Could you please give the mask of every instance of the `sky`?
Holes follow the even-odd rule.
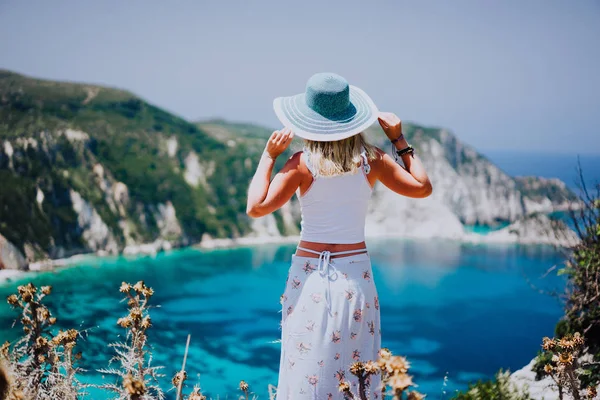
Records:
[[[336,72],[367,92],[382,111],[394,112],[405,121],[446,128],[479,150],[491,149],[600,154],[600,0],[406,1],[326,1],[320,0],[178,1],[32,1],[0,0],[0,67],[40,78],[101,84],[130,90],[143,98],[189,120],[216,118],[257,123],[273,128],[281,127],[271,107],[274,97],[303,93],[307,79],[316,72]]]

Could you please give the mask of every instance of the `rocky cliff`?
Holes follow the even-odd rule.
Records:
[[[463,225],[484,225],[493,226],[499,223],[515,222],[534,212],[549,213],[558,209],[563,209],[577,197],[560,181],[533,177],[515,178],[509,176],[471,147],[462,143],[452,134],[444,129],[429,128],[408,124],[404,128],[408,141],[414,144],[425,166],[434,188],[432,195],[426,199],[410,199],[400,197],[380,185],[376,186],[368,220],[367,231],[372,235],[398,235],[414,237],[433,237],[463,238],[465,234]],[[371,142],[387,150],[391,148],[380,128],[375,126],[366,132]]]
[[[299,210],[295,200],[273,215],[253,221],[245,215],[246,189],[270,131],[258,126],[213,121],[192,124],[148,103],[125,91],[90,85],[39,80],[0,70],[0,233],[30,261],[47,257],[58,258],[85,252],[113,253],[138,251],[142,244],[154,251],[216,238],[273,237],[298,234]],[[376,189],[368,218],[367,233],[373,235],[462,237],[464,224],[493,224],[500,221],[513,222],[532,211],[550,211],[557,206],[563,206],[572,194],[557,182],[530,178],[526,180],[509,177],[473,149],[463,144],[448,131],[406,124],[408,140],[414,143],[433,180],[434,194],[424,201],[398,197],[380,185]],[[381,147],[388,145],[378,126],[366,132],[370,140]],[[282,156],[277,167],[286,161]]]
[[[525,209],[528,213],[541,212],[547,212],[550,210],[567,210],[574,202],[578,200],[574,193],[569,190],[564,182],[558,179],[549,179],[537,177],[526,176],[524,177],[520,176],[515,178],[517,188],[520,192],[525,193],[524,202]]]

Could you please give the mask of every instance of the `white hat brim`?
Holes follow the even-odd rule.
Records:
[[[273,103],[274,111],[284,127],[289,128],[298,136],[312,141],[336,141],[350,137],[362,132],[369,127],[377,120],[379,111],[369,96],[359,88],[350,85],[350,102],[356,111],[352,116],[333,119],[327,118],[309,108],[305,102],[303,93],[293,96],[276,98]]]

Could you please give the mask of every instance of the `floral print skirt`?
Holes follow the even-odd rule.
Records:
[[[333,258],[325,268],[318,258],[293,256],[284,293],[281,297],[282,309],[282,325],[281,354],[277,395],[276,400],[324,399],[344,399],[338,388],[341,381],[349,382],[354,393],[358,393],[358,380],[348,370],[355,361],[377,360],[381,344],[379,300],[373,279],[370,258],[365,254]],[[381,398],[379,375],[371,375],[369,385],[369,399]]]

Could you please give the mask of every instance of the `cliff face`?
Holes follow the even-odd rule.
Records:
[[[0,149],[0,173],[3,185],[0,215],[4,226],[3,232],[9,240],[21,247],[29,260],[33,260],[46,257],[59,258],[82,252],[93,252],[118,253],[124,246],[143,242],[155,237],[181,241],[183,237],[171,202],[159,203],[145,203],[130,198],[128,186],[116,178],[90,150],[90,138],[85,132],[71,130],[55,130],[4,141],[4,150]]]
[[[515,222],[504,228],[490,233],[483,238],[483,241],[495,242],[531,244],[545,244],[569,247],[576,245],[579,241],[577,234],[566,225],[563,221],[557,220],[553,220],[544,214],[531,214]]]
[[[192,124],[147,103],[127,92],[97,86],[36,80],[0,70],[0,233],[31,261],[47,257],[58,258],[85,252],[115,253],[123,251],[134,252],[144,242],[155,250],[199,242],[204,238],[273,237],[298,234],[300,216],[296,199],[271,216],[253,221],[245,215],[246,190],[270,131],[257,126],[216,121]],[[369,235],[462,237],[464,224],[491,224],[497,221],[514,221],[531,211],[543,211],[562,204],[559,194],[569,194],[564,190],[552,190],[561,184],[528,177],[527,181],[510,178],[471,148],[462,144],[448,131],[407,125],[406,136],[417,148],[433,181],[434,194],[425,200],[406,199],[396,195],[380,185],[376,187],[366,227]],[[366,132],[370,140],[381,147],[389,146],[378,126]],[[277,161],[276,169],[282,166],[291,150]]]
[[[427,167],[432,171],[432,178],[439,186],[434,196],[442,203],[448,206],[453,213],[465,224],[492,224],[500,220],[507,220],[512,221],[524,215],[521,193],[517,190],[515,181],[505,174],[473,149],[459,142],[456,137],[441,129],[438,138],[425,138],[423,131],[416,131],[415,136],[424,140],[420,147]]]
[[[413,237],[437,237],[460,238],[464,236],[463,225],[494,225],[500,222],[514,222],[533,212],[549,212],[562,208],[576,198],[561,181],[533,177],[525,178],[514,178],[509,176],[472,148],[460,142],[454,135],[443,129],[428,128],[407,124],[404,128],[408,141],[415,146],[432,182],[434,190],[429,199],[409,199],[398,196],[380,185],[376,186],[369,215],[367,231],[372,235],[397,235]],[[370,142],[388,151],[391,147],[379,126],[374,126],[366,133]]]
[[[27,268],[27,262],[24,257],[18,249],[4,238],[4,237],[0,235],[0,270],[23,270]]]
[[[527,194],[524,199],[524,204],[525,208],[528,213],[541,212],[548,212],[548,210],[563,210],[568,209],[569,205],[578,200],[576,195],[568,189],[565,183],[558,179],[549,179],[537,177],[526,176],[514,177],[518,190]]]

